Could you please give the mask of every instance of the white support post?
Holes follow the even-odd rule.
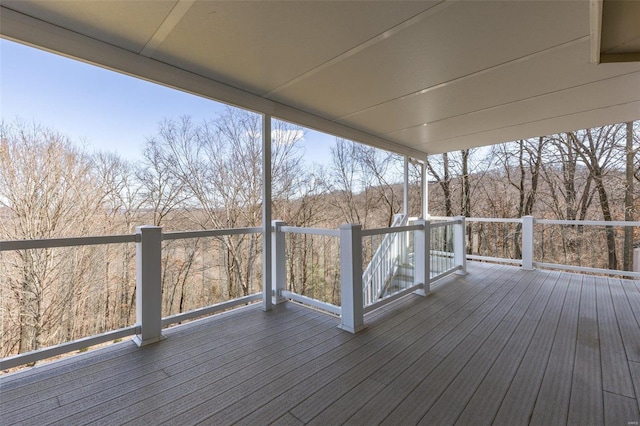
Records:
[[[272,278],[272,284],[275,290],[272,300],[273,305],[285,302],[287,300],[282,297],[282,291],[286,289],[286,244],[285,233],[280,229],[287,224],[280,220],[274,220],[272,228],[273,232],[272,241],[273,248],[272,253],[273,257]]]
[[[454,259],[455,265],[462,267],[456,273],[460,275],[467,275],[466,260],[466,242],[465,233],[466,229],[465,218],[464,216],[460,216],[455,219],[459,222],[454,225]]]
[[[340,225],[340,251],[341,273],[341,323],[338,328],[352,333],[356,333],[364,328],[363,309],[362,261],[362,229],[361,225],[351,224]]]
[[[522,219],[522,267],[525,270],[534,270],[533,264],[534,226],[534,216],[523,216]]]
[[[424,285],[423,289],[414,291],[416,294],[425,295],[430,294],[430,221],[428,220],[419,219],[413,224],[424,226],[420,229],[415,231],[414,240],[414,284],[418,284],[422,283]]]
[[[162,228],[154,226],[140,226],[135,229],[139,239],[136,245],[136,319],[141,331],[134,337],[134,341],[139,347],[160,341],[163,337],[161,332],[162,328],[161,322],[162,316],[161,270]]]
[[[427,162],[427,158],[426,156],[422,164],[421,184],[422,186],[422,218],[428,219],[429,215],[428,206],[428,185]]]
[[[272,299],[273,295],[272,278],[272,211],[271,207],[272,195],[271,153],[271,116],[265,113],[262,117],[263,130],[262,133],[262,181],[263,185],[262,196],[262,217],[263,239],[263,310],[268,311],[272,309]]]
[[[403,213],[405,217],[409,216],[409,156],[404,156],[404,170],[403,193]]]

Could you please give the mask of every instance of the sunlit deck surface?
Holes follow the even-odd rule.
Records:
[[[337,329],[337,318],[289,302],[265,313],[258,304],[167,330],[164,342],[139,349],[129,341],[0,378],[0,424],[161,424],[344,424],[535,424],[606,424],[625,425],[640,421],[637,395],[640,389],[640,282],[547,271],[526,272],[510,266],[485,265],[472,262],[467,277],[452,276],[442,281],[429,297],[410,296],[366,317],[368,328],[355,336]]]

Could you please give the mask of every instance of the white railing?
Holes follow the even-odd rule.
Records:
[[[449,275],[455,272],[466,273],[466,256],[465,217],[457,217],[430,223],[430,278],[431,282],[436,281]]]
[[[338,230],[289,227],[280,221],[273,221],[272,250],[272,280],[274,287],[272,296],[274,303],[280,303],[288,299],[313,306],[340,316],[339,328],[354,333],[364,328],[364,314],[413,292],[425,295],[429,293],[432,282],[454,272],[465,273],[464,242],[464,219],[458,218],[447,222],[433,223],[423,220],[416,220],[413,224],[380,229],[362,230],[360,225],[342,225]],[[265,297],[261,292],[162,318],[162,263],[163,241],[213,237],[217,238],[262,232],[262,228],[246,228],[163,233],[161,227],[143,226],[137,228],[135,234],[98,237],[90,237],[19,241],[0,241],[0,253],[9,251],[78,246],[136,243],[136,286],[135,290],[136,312],[136,323],[131,326],[5,358],[0,361],[0,370],[8,369],[128,336],[134,335],[134,341],[141,346],[162,340],[162,329],[168,325],[208,315]],[[311,236],[331,239],[331,247],[340,246],[334,251],[325,255],[324,262],[337,268],[338,273],[333,275],[339,284],[339,305],[304,294],[299,294],[287,288],[287,256],[286,241],[287,235]],[[401,241],[407,256],[410,238],[397,237],[401,234],[413,236],[413,282],[388,292],[365,301],[365,289],[363,285],[363,259],[362,255],[363,237],[397,234],[389,239]],[[448,262],[447,269],[432,275],[433,256],[451,258],[449,252],[445,255],[438,250],[432,252],[431,247],[436,244],[433,234],[443,227],[453,227],[454,263]]]
[[[400,259],[413,257],[413,282],[398,285],[393,291],[364,294],[364,314],[374,310],[410,293],[429,294],[432,283],[453,273],[466,274],[464,218],[459,217],[440,222],[434,222],[422,220],[415,220],[411,225],[362,231],[362,235],[366,236],[392,233],[405,235],[398,240],[408,242],[413,240],[413,244],[406,244],[401,248],[406,252],[398,254]],[[441,237],[449,232],[446,240]],[[448,251],[443,250],[443,245],[446,245]],[[409,233],[413,234],[411,239]],[[409,253],[410,248],[414,249]]]
[[[33,363],[42,359],[52,357],[127,336],[140,333],[141,329],[140,323],[132,326],[126,327],[92,336],[83,338],[53,346],[8,357],[0,360],[0,371],[24,364]],[[138,243],[140,235],[122,235],[90,237],[21,240],[9,241],[0,241],[0,253],[10,251],[44,249],[85,246],[131,243]]]
[[[273,254],[275,260],[273,270],[274,296],[274,303],[279,303],[286,299],[311,306],[337,315],[341,315],[341,307],[334,302],[337,293],[333,281],[340,282],[335,272],[340,270],[339,258],[340,230],[317,228],[306,228],[285,226],[283,221],[274,221],[273,228]],[[309,289],[305,288],[296,291],[296,281],[303,278],[305,286],[309,282]],[[301,248],[296,244],[296,235],[305,238],[300,242]],[[317,260],[316,255],[323,258]]]
[[[624,276],[640,279],[640,249],[634,249],[635,261],[635,271],[629,271],[582,265],[586,262],[605,264],[607,260],[607,247],[598,248],[596,239],[600,238],[600,243],[605,243],[604,237],[596,233],[586,236],[585,229],[590,227],[613,233],[613,227],[640,227],[640,222],[622,221],[553,220],[536,219],[530,215],[520,218],[466,218],[468,224],[500,224],[501,229],[494,229],[493,235],[481,235],[477,228],[469,233],[471,253],[466,255],[467,259],[520,265],[523,269],[530,270],[536,268],[558,269],[567,271]],[[503,253],[503,256],[490,256],[479,254],[484,244],[479,241],[481,237],[492,242],[490,249],[493,253]],[[564,259],[564,262],[571,260],[573,264],[558,262],[558,258]],[[617,250],[620,240],[616,237]],[[578,252],[573,246],[581,247]],[[553,261],[546,260],[551,257]],[[520,255],[516,255],[519,249]]]
[[[385,233],[365,269],[362,278],[364,290],[365,306],[370,304],[377,299],[383,297],[385,290],[395,275],[403,260],[407,260],[409,255],[408,248],[409,241],[405,232],[391,232]],[[406,215],[399,214],[394,216],[394,220],[391,226],[392,229],[401,226],[406,225],[407,219]]]
[[[392,241],[386,247],[386,253],[377,260],[386,259],[384,267],[376,267],[377,275],[373,275],[369,283],[365,283],[363,273],[363,304],[365,308],[365,313],[369,311],[381,301],[412,288],[408,293],[424,286],[425,279],[419,279],[420,287],[415,288],[415,279],[414,266],[407,265],[409,258],[416,255],[415,250],[411,245],[411,233],[418,231],[424,232],[425,223],[417,223],[412,225],[394,226],[396,227],[365,230],[361,232],[363,238],[384,235],[383,240]],[[404,283],[398,282],[400,268],[405,268],[411,273],[411,277],[404,277]],[[415,245],[415,236],[412,243]]]
[[[258,292],[211,305],[164,317],[161,322],[162,327],[205,316],[214,314],[240,305],[244,305],[250,302],[262,299],[262,294]],[[242,235],[257,234],[262,232],[262,228],[258,227],[248,227],[244,228],[219,229],[192,231],[185,231],[162,233],[162,241],[184,240],[188,239],[207,238],[220,238],[235,235]]]
[[[257,233],[261,232],[261,228],[245,228],[164,233],[160,227],[143,226],[137,228],[135,234],[125,235],[11,241],[0,241],[0,253],[12,251],[129,243],[136,243],[136,321],[135,325],[67,342],[4,358],[0,362],[0,370],[4,370],[82,349],[135,334],[134,341],[140,346],[159,341],[162,337],[162,328],[168,325],[218,312],[262,298],[262,293],[254,294],[206,307],[162,318],[162,292],[161,286],[162,264],[162,241],[169,240],[209,237],[218,237],[232,235]]]
[[[273,252],[275,261],[273,267],[274,303],[280,303],[289,299],[340,315],[341,321],[339,328],[354,333],[364,328],[364,315],[410,293],[427,294],[433,282],[455,272],[466,273],[466,261],[464,255],[464,218],[455,218],[444,222],[432,224],[424,220],[417,220],[410,225],[397,226],[386,228],[363,230],[360,225],[342,225],[339,229],[307,228],[291,227],[280,221],[273,221]],[[291,266],[286,263],[292,260],[287,257],[287,241],[294,235],[329,238],[339,243],[338,256],[332,257],[333,261],[339,264],[340,303],[334,303],[294,291],[287,272],[292,273]],[[383,291],[364,285],[363,262],[362,252],[365,238],[376,236],[383,236],[383,240],[390,235],[387,241],[396,240],[400,260],[413,256],[413,272],[411,281],[389,291]],[[455,249],[447,268],[444,267],[432,274],[431,264],[437,264],[433,257],[444,257],[441,253],[431,252],[430,247],[438,240],[432,236],[445,227],[449,228]]]

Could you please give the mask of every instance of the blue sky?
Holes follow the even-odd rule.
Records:
[[[215,117],[225,106],[219,103],[46,52],[9,41],[0,39],[0,118],[7,122],[19,119],[40,124],[65,134],[78,144],[85,144],[89,150],[113,151],[124,157],[134,159],[139,157],[146,138],[155,134],[159,122],[163,119],[190,115],[196,121]],[[336,138],[309,130],[304,144],[307,158],[322,161],[328,159],[329,147]]]

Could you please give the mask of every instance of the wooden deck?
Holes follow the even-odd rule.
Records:
[[[637,425],[640,420],[638,400],[640,393],[640,282],[547,271],[526,272],[513,267],[469,263],[469,276],[445,278],[429,297],[410,296],[366,317],[368,329],[354,336],[336,329],[338,319],[288,302],[267,313],[255,305],[167,330],[166,341],[140,349],[128,341],[0,378],[0,424],[134,424],[141,425],[172,424],[352,424],[356,425],[459,424],[543,425],[580,424]]]

